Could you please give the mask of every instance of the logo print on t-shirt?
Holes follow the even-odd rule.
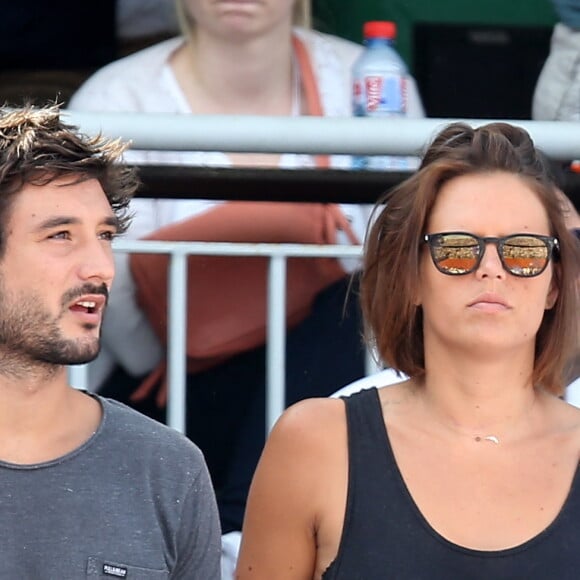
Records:
[[[104,563],[103,566],[103,574],[108,576],[112,576],[120,578],[127,578],[127,568],[121,566]]]

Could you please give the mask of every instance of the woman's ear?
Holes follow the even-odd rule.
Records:
[[[556,302],[559,295],[559,290],[555,282],[554,278],[552,278],[549,291],[546,298],[545,309],[548,310],[552,309]]]
[[[417,284],[414,286],[411,299],[413,305],[417,307],[421,307],[422,305],[422,296],[420,279]]]
[[[417,277],[416,282],[413,286],[411,294],[411,301],[413,305],[417,307],[421,307],[423,302],[422,295],[422,264],[420,260],[417,271]]]

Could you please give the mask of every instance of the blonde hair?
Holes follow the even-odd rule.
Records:
[[[311,0],[295,0],[293,11],[293,25],[304,28],[312,28],[312,21]],[[177,18],[181,32],[186,37],[191,37],[195,28],[195,22],[187,10],[185,3],[186,0],[175,0]]]

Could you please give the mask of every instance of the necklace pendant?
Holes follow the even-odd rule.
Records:
[[[474,439],[476,442],[480,442],[483,440],[491,442],[495,444],[499,444],[500,443],[499,438],[493,435],[489,435],[484,437],[479,436],[475,436]]]

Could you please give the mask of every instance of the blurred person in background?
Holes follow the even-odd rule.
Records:
[[[351,116],[351,68],[363,46],[312,29],[310,0],[271,0],[251,1],[177,0],[176,9],[183,34],[130,55],[101,69],[84,83],[70,101],[69,108],[78,111],[281,116],[320,115],[336,117]],[[224,531],[240,530],[249,482],[265,440],[265,353],[263,345],[188,377],[188,434],[204,451],[217,490]],[[349,295],[346,310],[344,306],[350,274],[359,264],[340,260],[345,276],[318,295],[311,314],[287,335],[286,383],[288,404],[309,396],[327,396],[337,387],[365,374],[365,355],[360,339],[360,318],[356,301]],[[110,310],[103,327],[103,346],[99,358],[90,367],[91,388],[118,398],[155,417],[164,418],[158,394],[135,389],[163,358],[165,349],[135,298],[136,287],[128,255],[116,255],[118,276],[110,298]],[[130,163],[212,166],[216,167],[251,166],[291,168],[325,166],[349,168],[348,156],[328,156],[190,151],[126,151],[125,160]],[[135,216],[127,237],[144,238],[167,226],[220,211],[221,202],[204,200],[136,199],[131,203]],[[337,232],[337,243],[349,244],[363,240],[368,218],[369,207],[345,203],[338,207],[354,237],[343,230]],[[425,116],[414,80],[409,78],[409,117]]]
[[[580,121],[580,0],[551,0],[559,19],[554,28],[552,35],[549,53],[536,84],[533,96],[532,107],[532,119],[537,120],[545,120]]]
[[[568,367],[566,376],[566,380],[569,384],[566,390],[565,399],[576,406],[580,407],[580,351],[573,358]],[[580,247],[580,215],[571,201],[562,191],[561,196],[563,204],[566,223],[569,230],[576,240]],[[578,285],[580,292],[580,280],[579,278]]]
[[[536,84],[533,96],[532,109],[532,119],[543,121],[580,121],[580,0],[551,0],[559,20],[553,30],[549,53]],[[571,363],[568,370],[568,378],[573,381],[566,391],[566,400],[580,407],[580,354]],[[570,229],[578,237],[580,222],[577,210],[569,199],[563,194],[565,216]],[[572,166],[576,172],[577,162]]]

